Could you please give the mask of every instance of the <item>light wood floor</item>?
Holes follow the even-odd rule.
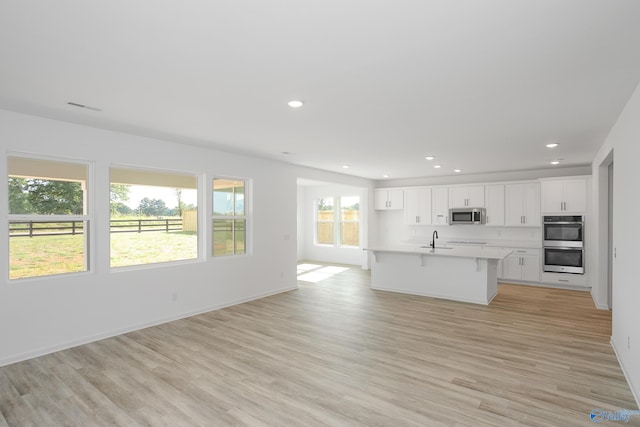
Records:
[[[301,282],[298,290],[128,334],[0,368],[0,426],[122,425],[213,426],[239,425],[260,426],[501,426],[518,425],[551,426],[595,425],[588,419],[591,410],[637,409],[609,343],[611,313],[594,309],[590,294],[503,284],[490,307],[369,290],[369,275],[355,267],[316,284]],[[640,425],[640,416],[635,415],[629,425]]]

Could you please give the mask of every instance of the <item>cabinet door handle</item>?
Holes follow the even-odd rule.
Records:
[[[420,220],[419,216],[416,216],[416,223],[419,223],[420,221]]]

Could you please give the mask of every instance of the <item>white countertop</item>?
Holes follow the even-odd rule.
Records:
[[[364,249],[375,252],[382,252],[437,256],[469,258],[496,259],[500,260],[503,259],[513,252],[511,249],[506,249],[495,247],[479,245],[477,246],[469,246],[445,247],[436,245],[435,251],[429,247],[422,247],[416,244],[405,244],[401,245],[397,245],[375,246]]]
[[[523,248],[538,249],[542,247],[542,241],[501,240],[483,239],[459,238],[449,238],[445,237],[438,240],[436,243],[442,246],[453,246],[496,247]],[[402,241],[401,245],[416,245],[426,244],[416,239],[409,239],[411,240]]]

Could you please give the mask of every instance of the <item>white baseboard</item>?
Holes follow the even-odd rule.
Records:
[[[523,285],[535,287],[539,287],[557,289],[569,290],[573,290],[583,292],[591,292],[591,287],[586,287],[582,286],[559,284],[554,283],[536,282],[530,282],[511,280],[502,279],[498,279],[498,284],[510,284]]]
[[[610,342],[620,366],[626,381],[629,387],[636,402],[636,406],[640,408],[640,393],[636,390],[631,382],[624,365],[623,361],[620,357],[620,353],[617,349],[614,339],[611,336]]]
[[[44,347],[30,351],[13,355],[0,359],[0,367],[46,355],[78,346],[139,330],[209,312],[232,306],[297,289],[297,286],[279,289],[227,302],[217,305],[204,307],[199,309],[176,315],[141,323],[123,328],[108,331],[74,340],[69,341],[52,346]]]
[[[610,308],[608,304],[605,304],[599,301],[594,292],[591,292],[592,299],[596,308],[600,310],[610,310]]]

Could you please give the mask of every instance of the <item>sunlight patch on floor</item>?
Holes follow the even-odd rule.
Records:
[[[313,283],[317,283],[323,280],[329,279],[335,275],[350,269],[348,267],[326,266],[315,264],[298,264],[298,280]]]
[[[316,270],[319,272],[330,274],[332,275],[340,273],[348,270],[350,269],[346,267],[329,266]]]

